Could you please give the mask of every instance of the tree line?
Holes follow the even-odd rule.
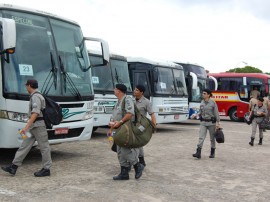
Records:
[[[231,69],[225,72],[229,72],[242,73],[262,73],[270,75],[270,72],[264,72],[258,68],[250,66],[246,66],[241,68],[239,67],[238,67]]]

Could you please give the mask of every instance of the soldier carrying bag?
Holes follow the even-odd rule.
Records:
[[[114,136],[113,136],[115,144],[121,147],[133,148],[137,148],[145,146],[150,140],[154,131],[155,131],[155,127],[149,119],[141,114],[139,110],[136,105],[135,103],[134,105],[135,117],[134,121],[129,120],[124,123],[118,128],[117,127],[116,132]],[[122,110],[125,109],[125,98],[122,103]]]

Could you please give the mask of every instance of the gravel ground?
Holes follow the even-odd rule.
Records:
[[[113,181],[112,177],[119,173],[120,169],[115,152],[110,151],[105,128],[99,128],[89,141],[66,143],[52,146],[52,154],[53,164],[50,177],[40,178],[34,177],[33,173],[41,168],[41,157],[38,149],[33,149],[29,154],[15,176],[13,177],[0,170],[0,201],[63,201],[67,202],[80,201],[151,201],[155,202],[170,201],[188,201],[192,202],[201,201],[215,202],[220,201],[269,201],[270,193],[269,157],[270,153],[270,131],[266,131],[262,147],[257,145],[258,139],[257,133],[254,148],[248,144],[250,137],[251,127],[243,123],[236,123],[225,119],[221,121],[225,136],[225,144],[217,144],[216,158],[209,160],[210,148],[209,134],[207,137],[202,152],[202,157],[199,161],[191,156],[195,151],[198,138],[199,124],[198,120],[192,120],[179,124],[163,124],[158,126],[158,130],[145,148],[146,167],[142,176],[138,181],[134,177],[134,169],[130,173],[130,181]],[[10,163],[14,157],[15,151],[1,149],[0,166]]]

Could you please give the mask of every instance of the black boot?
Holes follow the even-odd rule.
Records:
[[[6,172],[7,172],[14,176],[16,173],[18,166],[13,164],[7,166],[3,166],[1,167],[3,171],[4,170]]]
[[[128,168],[128,172],[130,172],[132,167],[131,164],[126,168]]]
[[[41,177],[50,176],[50,169],[48,169],[42,168],[42,169],[34,173],[34,176],[37,177]]]
[[[118,176],[114,176],[113,179],[114,180],[129,180],[129,178],[128,167],[121,166],[121,171],[119,175]]]
[[[142,175],[142,173],[144,169],[144,165],[142,165],[142,164],[138,162],[138,163],[134,165],[135,173],[135,179],[139,179]]]
[[[198,147],[196,153],[192,155],[194,156],[192,157],[195,157],[199,159],[201,158],[201,148]]]
[[[264,138],[260,138],[258,145],[262,145],[262,139]]]
[[[209,158],[215,158],[215,148],[211,148],[211,152]]]
[[[146,163],[145,162],[144,157],[139,157],[139,163],[140,163],[145,167],[146,167]]]
[[[252,147],[254,144],[254,139],[256,139],[251,137],[251,141],[249,143]]]

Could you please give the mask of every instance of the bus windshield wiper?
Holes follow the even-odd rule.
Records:
[[[44,82],[44,84],[41,90],[41,92],[45,95],[47,95],[49,92],[53,84],[54,84],[55,90],[57,87],[57,68],[55,66],[55,62],[52,54],[50,51],[51,64],[52,66],[50,71]],[[53,82],[50,81],[53,79]]]
[[[123,83],[123,82],[119,77],[117,69],[115,67],[115,78],[118,84],[119,83]]]
[[[70,85],[71,89],[70,88],[71,93],[79,98],[79,100],[82,100],[82,97],[80,93],[76,87],[74,83],[66,71],[65,71],[63,63],[60,56],[59,57],[60,67],[62,75],[63,75],[64,86],[64,90],[66,93],[67,89],[67,82]]]

